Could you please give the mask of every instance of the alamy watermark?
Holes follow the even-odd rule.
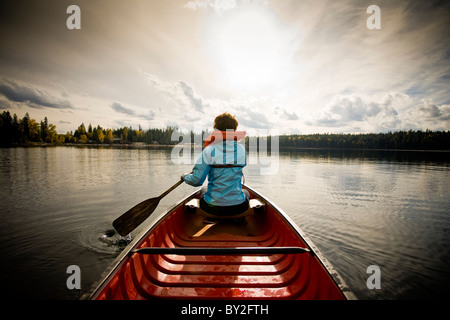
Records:
[[[379,266],[375,265],[371,265],[367,268],[366,272],[367,274],[371,274],[368,278],[366,282],[366,284],[367,288],[371,290],[376,289],[381,289],[381,270]]]
[[[367,14],[371,14],[371,16],[367,19],[366,24],[367,28],[371,30],[376,29],[381,29],[381,10],[379,6],[375,5],[371,5],[366,9]]]
[[[70,30],[77,29],[81,29],[81,10],[79,6],[75,5],[71,5],[67,7],[66,12],[66,13],[71,15],[66,19],[66,27]]]
[[[81,270],[79,266],[75,265],[71,265],[67,267],[66,273],[71,275],[67,278],[66,283],[66,285],[69,290],[80,289],[81,289]]]

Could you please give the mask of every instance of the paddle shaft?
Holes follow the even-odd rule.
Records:
[[[161,200],[163,198],[176,188],[184,182],[185,181],[180,179],[180,181],[179,181],[166,191],[158,197]]]

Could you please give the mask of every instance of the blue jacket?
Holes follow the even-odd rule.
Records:
[[[246,164],[246,152],[244,146],[232,140],[226,140],[206,146],[197,160],[194,166],[192,174],[188,174],[184,176],[184,181],[188,184],[196,187],[202,185],[207,177],[208,183],[207,191],[204,196],[204,200],[209,204],[216,206],[228,206],[242,204],[245,200],[245,196],[242,190],[242,186],[241,182],[243,173],[242,171]],[[220,166],[233,165],[233,167],[222,167]]]

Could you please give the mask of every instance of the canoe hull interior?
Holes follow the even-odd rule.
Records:
[[[212,220],[199,214],[186,204],[191,200],[199,197],[199,192],[194,193],[176,205],[137,239],[129,248],[125,250],[97,288],[91,298],[102,300],[179,299],[260,299],[314,299],[337,300],[349,298],[346,286],[334,270],[330,271],[328,262],[319,256],[317,250],[304,236],[299,228],[277,207],[246,186],[250,192],[252,198],[259,199],[263,206],[255,210],[255,214],[239,219]],[[288,254],[280,253],[254,254],[250,253],[226,254],[153,254],[133,253],[133,249],[160,248],[237,248],[297,247],[310,249],[311,252]]]

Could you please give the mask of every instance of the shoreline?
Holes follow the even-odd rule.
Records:
[[[155,149],[162,148],[160,149],[173,148],[182,148],[187,146],[185,145],[176,144],[174,145],[167,145],[153,144],[137,143],[115,144],[89,144],[67,143],[62,144],[50,143],[44,143],[27,143],[15,144],[8,146],[0,146],[0,148],[37,148],[60,147],[80,147],[103,148],[119,148],[142,149]],[[389,152],[427,152],[446,153],[450,153],[450,149],[447,150],[443,149],[403,149],[395,148],[397,149],[375,148],[344,148],[322,147],[304,147],[283,146],[279,147],[279,151],[315,151],[313,150],[322,151],[366,151]],[[198,148],[198,145],[190,145],[191,148]],[[270,152],[270,148],[268,145],[267,151]]]

